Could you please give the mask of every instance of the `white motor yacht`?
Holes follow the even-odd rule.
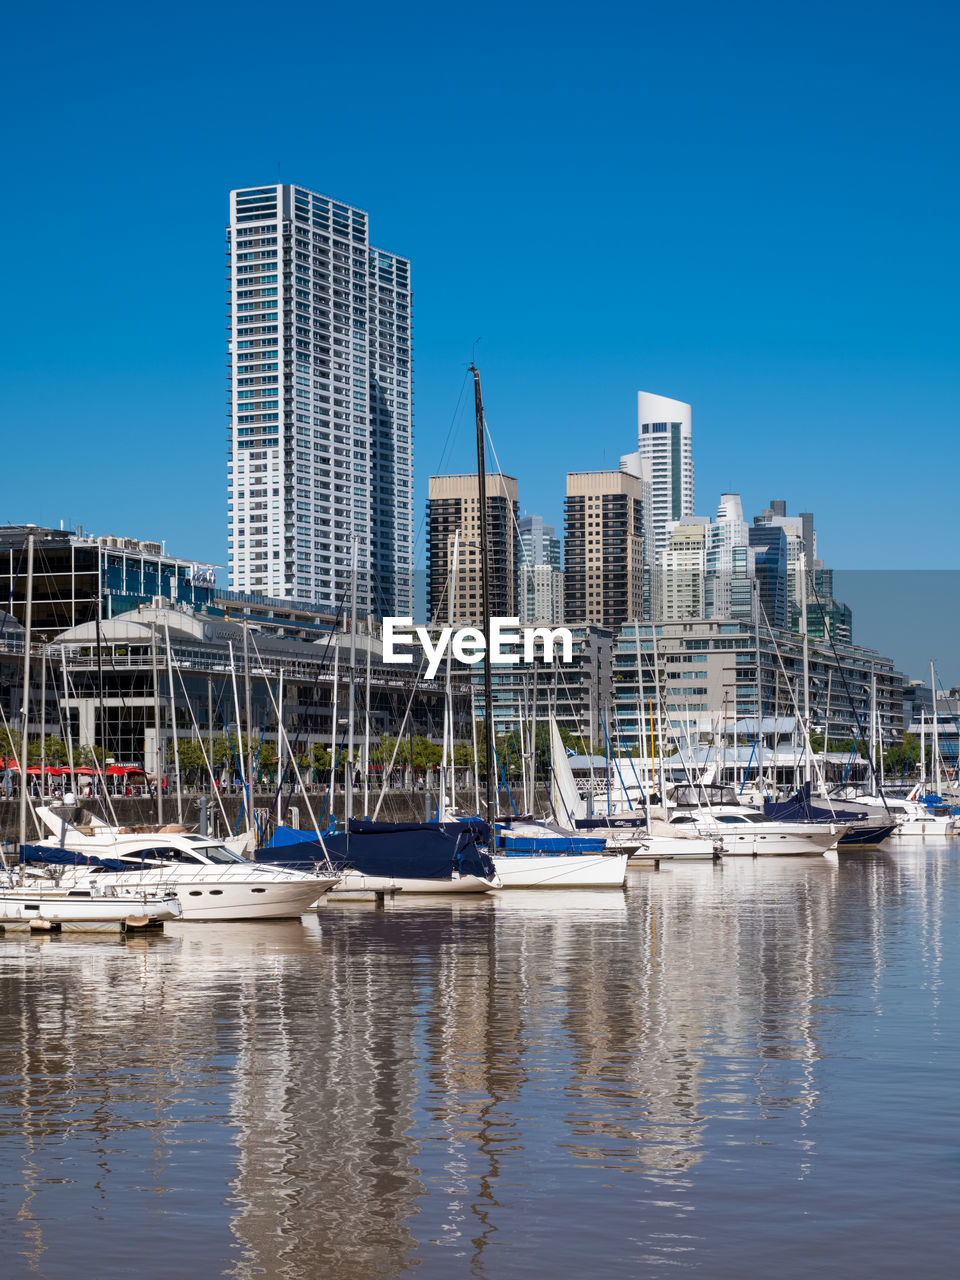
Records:
[[[906,836],[928,838],[942,838],[960,833],[960,823],[947,806],[938,806],[932,810],[918,801],[906,798],[856,795],[854,798],[857,806],[879,815],[886,814],[897,824],[893,837]]]
[[[833,847],[847,829],[847,825],[771,821],[762,814],[739,806],[719,805],[703,811],[674,813],[669,825],[694,830],[702,837],[722,839],[724,856],[789,856],[818,855]]]
[[[138,891],[173,891],[179,896],[183,921],[238,920],[296,917],[310,910],[339,880],[339,875],[319,869],[309,872],[250,862],[217,841],[192,834],[161,832],[153,834],[112,835],[111,839],[70,835],[61,840],[47,840],[30,847],[38,858],[48,849],[58,865],[60,887],[94,889],[135,887]],[[110,866],[85,865],[78,860],[86,856],[107,860]],[[63,866],[64,852],[78,856],[76,864]]]

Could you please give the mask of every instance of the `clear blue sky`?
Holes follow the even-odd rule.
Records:
[[[415,298],[417,519],[428,473],[437,470],[475,338],[490,422],[503,468],[519,477],[522,506],[561,523],[565,470],[609,466],[635,445],[635,394],[638,387],[692,402],[699,512],[712,512],[722,488],[741,491],[748,514],[783,496],[791,511],[814,510],[827,562],[851,568],[955,567],[958,403],[956,7],[941,4],[828,3],[548,4],[268,6],[240,3],[15,7],[5,30],[4,442],[1,520],[82,523],[93,531],[166,538],[172,551],[225,563],[224,228],[229,188],[277,180],[302,183],[369,210],[373,243],[413,259]],[[443,469],[473,469],[469,421],[461,414]]]

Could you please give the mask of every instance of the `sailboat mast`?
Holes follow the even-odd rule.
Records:
[[[646,725],[644,713],[644,688],[642,664],[642,652],[639,620],[634,619],[634,628],[637,662],[637,711],[638,741],[640,749],[639,757],[641,770],[641,781],[644,777],[643,762],[645,754]],[[653,754],[651,749],[650,769],[646,783],[641,782],[644,797],[647,833],[651,835],[651,793],[654,781],[653,770]]]
[[[248,815],[249,829],[252,833],[254,826],[255,788],[253,744],[251,670],[249,652],[249,624],[244,618],[243,627],[245,695],[245,714],[247,741],[246,746],[248,802]]]
[[[358,549],[358,539],[355,533],[352,540],[351,563],[351,622],[349,660],[347,751],[345,786],[345,827],[347,847],[349,848],[350,830],[350,821],[353,816],[353,765],[354,750],[356,682],[355,676],[356,656]]]
[[[232,689],[238,741],[237,746],[236,760],[241,782],[241,787],[243,798],[243,808],[246,821],[246,828],[248,833],[253,832],[250,799],[245,772],[242,730],[236,674],[236,667],[233,650],[232,641],[228,641],[228,648],[231,672]]]
[[[932,771],[934,787],[934,793],[939,796],[941,791],[939,744],[939,729],[935,667],[932,660],[930,665],[931,675],[932,715]]]
[[[169,629],[166,619],[164,625],[170,704],[170,715],[173,738],[173,754],[176,788],[178,823],[182,825],[183,821],[182,789],[181,785],[179,751],[176,714],[175,690]]]
[[[489,851],[492,857],[496,849],[496,802],[491,661],[491,617],[488,554],[488,528],[486,498],[484,419],[480,375],[473,363],[470,368],[474,379],[478,475],[478,495],[480,539],[481,606],[485,644],[484,671],[484,725],[486,788],[486,814],[489,827]]]
[[[76,803],[76,779],[73,746],[71,709],[68,686],[67,663],[65,647],[60,646],[61,668],[67,740],[68,762],[70,774],[70,793]],[[157,779],[157,787],[159,795],[159,779]],[[162,825],[162,818],[158,820],[158,825]],[[154,646],[154,661],[155,659],[155,644]]]
[[[453,715],[451,685],[451,646],[447,648],[444,695],[443,744],[442,755],[439,814],[441,822],[445,822],[447,818],[448,803],[453,804],[453,787],[448,792],[448,781],[453,771]],[[459,537],[460,531],[458,526],[454,534],[451,568],[448,584],[448,624],[452,627],[455,617],[455,598],[459,552]]]
[[[366,669],[364,705],[365,709],[364,739],[363,801],[364,818],[369,818],[370,740],[371,733],[370,710],[372,645],[372,630],[370,614],[367,618],[366,639],[367,648],[366,659]]]
[[[810,700],[809,647],[807,599],[807,559],[805,553],[801,557],[801,628],[803,651],[803,726],[805,747],[804,754],[804,782],[811,782],[812,764],[809,742]]]
[[[28,782],[27,768],[29,725],[33,595],[34,536],[31,532],[27,539],[27,577],[25,611],[24,663],[23,670],[23,695],[19,765],[20,770],[19,823],[18,839],[21,847],[26,843],[27,792]]]

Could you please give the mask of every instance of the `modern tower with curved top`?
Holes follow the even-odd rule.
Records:
[[[652,531],[657,564],[667,541],[669,522],[683,519],[694,514],[694,470],[692,450],[692,412],[689,404],[651,393],[638,391],[638,451],[640,458],[648,460],[653,509],[647,522],[648,536]]]

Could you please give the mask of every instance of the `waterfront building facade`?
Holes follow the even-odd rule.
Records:
[[[219,594],[213,565],[169,555],[165,542],[113,536],[95,536],[85,532],[28,525],[0,527],[0,590],[5,608],[22,626],[26,620],[27,578],[27,539],[32,534],[34,541],[34,569],[32,621],[34,639],[47,641],[66,628],[107,617],[162,598],[178,605],[197,607],[212,606]]]
[[[640,651],[638,658],[636,630],[631,623],[620,628],[614,642],[613,662],[614,714],[623,750],[638,744],[643,713],[659,705],[666,730],[685,738],[710,737],[718,732],[718,726],[752,723],[755,729],[758,713],[765,719],[794,718],[803,707],[803,639],[790,629],[778,628],[771,634],[746,619],[703,619],[663,623],[655,627],[639,625]],[[811,732],[828,733],[831,740],[853,740],[869,734],[871,693],[875,678],[884,743],[899,742],[903,731],[903,678],[890,659],[853,643],[811,640],[809,657]]]
[[[409,261],[371,246],[366,213],[296,185],[275,184],[232,191],[227,239],[229,320],[228,554],[230,587],[335,608],[351,594],[351,542],[357,541],[357,603],[360,611],[404,615],[412,611],[412,481],[411,287]]]
[[[515,731],[522,723],[529,727],[535,717],[540,726],[546,725],[550,715],[554,715],[560,727],[598,746],[602,735],[600,720],[602,708],[610,706],[613,690],[612,652],[614,633],[611,629],[587,623],[569,625],[572,641],[572,662],[568,665],[544,664],[538,655],[533,665],[495,665],[491,672],[495,734],[500,735]],[[478,718],[482,713],[483,663],[472,669]]]
[[[482,621],[482,600],[480,566],[480,528],[479,477],[473,474],[431,476],[429,480],[427,512],[427,592],[428,616],[432,622],[445,623],[449,617],[448,593],[452,579],[451,571],[455,538],[459,535],[456,581],[453,597],[453,622],[479,625]],[[490,611],[492,616],[519,617],[518,544],[518,486],[515,478],[499,474],[487,474],[486,482]]]

